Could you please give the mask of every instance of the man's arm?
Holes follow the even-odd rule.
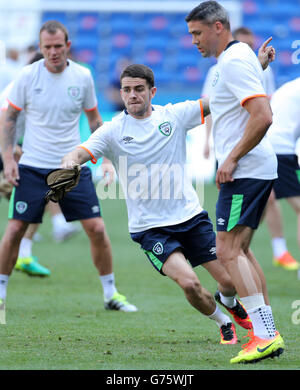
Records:
[[[90,128],[90,129],[92,133],[98,129],[103,123],[101,116],[97,108],[96,110],[88,111],[86,113]],[[103,176],[107,178],[107,186],[111,184],[114,180],[115,176],[115,171],[112,164],[110,160],[104,157],[103,156],[103,161],[102,166]]]
[[[224,162],[217,171],[216,180],[217,187],[220,188],[220,184],[233,181],[232,175],[236,168],[239,160],[257,145],[262,139],[272,123],[272,113],[268,98],[266,97],[258,97],[247,100],[244,104],[244,107],[250,114],[243,136],[233,149]]]
[[[4,165],[4,174],[6,178],[10,183],[14,185],[18,185],[17,181],[19,178],[19,174],[17,162],[15,161],[14,154],[16,127],[17,118],[20,111],[13,107],[14,106],[9,105],[7,109],[6,114],[3,111],[2,113],[5,117],[4,124],[0,130],[1,145],[2,157]]]
[[[81,147],[77,147],[77,148],[65,155],[62,160],[61,167],[64,168],[72,168],[77,164],[81,165],[88,161],[92,159],[92,157],[90,153],[86,150]]]
[[[103,123],[101,116],[98,109],[96,108],[93,110],[89,111],[85,111],[88,121],[91,132],[92,133],[98,129]]]

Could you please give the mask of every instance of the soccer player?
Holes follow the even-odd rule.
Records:
[[[40,49],[45,59],[25,67],[16,80],[8,98],[9,102],[4,129],[4,135],[2,156],[4,164],[4,173],[9,182],[15,186],[10,200],[9,222],[0,246],[0,299],[5,300],[8,280],[16,262],[20,242],[29,223],[40,223],[45,207],[44,196],[48,189],[45,179],[50,170],[60,167],[61,159],[66,151],[70,151],[80,142],[79,119],[81,112],[85,111],[92,132],[103,123],[98,109],[93,80],[89,70],[67,59],[69,49],[71,45],[66,28],[61,23],[54,21],[47,21],[40,30]],[[128,302],[125,296],[118,293],[115,285],[112,260],[111,245],[100,211],[99,203],[88,166],[83,167],[78,187],[67,195],[60,204],[67,221],[79,220],[89,239],[93,262],[98,271],[103,288],[105,309],[129,312],[136,311],[136,307]],[[18,115],[23,109],[25,113],[25,130],[22,155],[18,166],[13,157],[14,134]]]
[[[254,50],[255,44],[255,37],[252,31],[248,28],[243,26],[234,30],[232,34],[234,39],[248,44],[251,49]],[[276,88],[274,76],[272,68],[269,66],[263,70],[263,85],[266,92],[270,99]],[[202,96],[210,96],[210,92],[212,87],[212,82],[216,71],[217,63],[209,69],[204,83],[202,92]],[[206,138],[204,146],[204,157],[209,159],[210,153],[210,140],[212,125],[211,120],[211,116],[207,116],[206,121]]]
[[[219,283],[219,292],[216,297],[227,309],[241,326],[248,329],[252,327],[247,314],[235,296],[235,292],[229,276],[224,268],[216,258],[215,249],[215,235],[212,224],[206,211],[200,206],[197,194],[187,176],[186,157],[186,132],[204,122],[205,109],[202,101],[190,101],[162,106],[150,104],[156,93],[153,71],[148,66],[133,64],[125,68],[121,75],[121,96],[126,109],[111,121],[106,123],[85,142],[63,158],[62,167],[69,167],[105,156],[111,161],[115,167],[126,198],[131,238],[138,243],[155,269],[173,280],[182,288],[189,303],[200,312],[217,323],[220,329],[222,344],[235,344],[237,340],[234,326],[229,317],[222,312],[216,304],[211,294],[201,285],[193,268],[201,264]]]
[[[299,264],[288,251],[285,238],[284,239],[281,211],[278,199],[285,198],[294,210],[297,216],[297,239],[299,247],[300,245],[300,169],[296,152],[296,144],[300,134],[300,117],[299,113],[300,93],[300,77],[293,80],[282,85],[273,95],[271,101],[271,106],[273,113],[273,122],[268,131],[267,135],[275,151],[278,161],[278,178],[274,183],[273,189],[267,205],[265,217],[272,239],[272,245],[274,257],[274,265],[282,267],[287,270],[298,270]]]
[[[209,103],[213,126],[213,136],[218,168],[216,175],[216,182],[219,192],[216,208],[216,217],[217,231],[216,244],[217,256],[228,271],[238,294],[251,319],[253,326],[249,341],[235,358],[231,358],[231,363],[255,362],[268,357],[277,356],[284,351],[284,341],[275,326],[266,288],[266,281],[262,270],[249,247],[253,234],[258,225],[272,188],[273,182],[277,177],[277,159],[272,147],[265,135],[272,122],[272,114],[268,98],[262,84],[262,68],[256,56],[249,45],[234,40],[230,28],[229,16],[223,6],[214,1],[205,1],[193,9],[186,17],[189,32],[192,36],[192,40],[203,57],[214,56],[218,61],[216,70],[212,83],[212,90]],[[265,52],[272,55],[271,49]]]

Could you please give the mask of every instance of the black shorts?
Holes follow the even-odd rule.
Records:
[[[298,159],[297,155],[293,154],[287,155],[277,155],[278,163],[278,179],[276,179],[273,186],[276,198],[278,199],[292,197],[296,196],[300,196],[300,168],[298,163]]]
[[[36,168],[24,165],[19,165],[19,185],[14,188],[10,199],[9,208],[9,219],[25,220],[30,223],[41,223],[43,218],[44,210],[46,204],[44,198],[46,193],[49,189],[46,183],[46,176],[53,169],[44,169]],[[76,187],[66,194],[62,201],[59,202],[62,211],[67,221],[81,220],[101,216],[100,207],[93,182],[91,172],[88,167],[82,167],[79,183]]]
[[[139,243],[151,264],[163,275],[162,267],[164,263],[168,258],[176,249],[180,249],[193,267],[216,259],[216,238],[211,221],[206,211],[202,212],[189,220],[179,224],[169,226],[153,228],[142,232],[135,233],[131,233],[131,237],[135,242]]]
[[[247,179],[236,179],[232,182],[221,184],[218,200],[216,206],[216,221],[217,231],[230,231],[237,225],[248,226],[253,229],[256,229],[260,223],[261,217],[269,197],[274,180]]]

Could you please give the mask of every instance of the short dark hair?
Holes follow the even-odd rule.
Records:
[[[152,69],[147,66],[140,64],[131,64],[125,68],[121,74],[120,78],[120,82],[122,85],[122,79],[126,77],[137,78],[145,79],[147,83],[150,88],[154,87],[154,74],[152,70]]]
[[[33,64],[33,63],[38,61],[44,58],[43,54],[39,52],[36,52],[33,57],[32,57],[28,63],[29,64]]]
[[[186,22],[195,21],[200,21],[206,24],[212,24],[218,21],[222,23],[226,29],[230,30],[230,23],[228,14],[224,7],[219,4],[218,2],[214,1],[205,1],[200,4],[191,11],[185,18]]]
[[[235,29],[232,34],[233,34],[233,37],[236,38],[238,34],[249,35],[253,36],[254,35],[252,31],[249,28],[245,27],[240,27],[236,29]]]
[[[50,34],[54,34],[58,31],[56,30],[60,30],[64,33],[65,37],[65,42],[67,43],[69,39],[68,37],[68,33],[67,29],[63,24],[58,21],[54,20],[50,20],[50,21],[45,22],[42,26],[40,30],[39,36],[41,37],[41,33],[44,31],[46,31]]]

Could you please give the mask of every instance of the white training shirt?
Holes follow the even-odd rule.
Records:
[[[248,99],[259,96],[266,96],[262,83],[263,75],[263,70],[255,54],[247,44],[243,43],[234,43],[219,55],[215,76],[212,83],[212,88],[210,98],[210,109],[212,117],[213,127],[213,135],[215,150],[215,154],[220,167],[229,154],[242,137],[248,120],[250,115],[242,106]],[[252,178],[268,180],[277,178],[277,159],[273,149],[266,135],[258,145],[239,160],[237,167],[233,174],[233,178]]]
[[[271,100],[271,104],[273,115],[273,122],[268,131],[267,136],[271,143],[274,149],[276,154],[295,154],[296,142],[300,135],[300,77],[299,77],[282,85],[273,95]]]
[[[274,74],[272,69],[269,64],[269,66],[264,70],[263,71],[263,86],[266,93],[270,98],[275,91],[275,88],[276,90],[275,83]],[[216,65],[211,66],[208,71],[203,85],[202,94],[203,97],[207,96],[209,97],[211,93],[212,85],[217,68],[218,64],[214,64]]]
[[[188,176],[186,161],[186,134],[188,130],[204,123],[202,102],[198,100],[162,106],[154,105],[151,116],[145,119],[136,119],[124,111],[110,121],[105,123],[95,132],[81,146],[97,159],[104,156],[111,160],[115,167],[126,199],[128,214],[129,232],[139,232],[155,227],[178,224],[188,220],[202,211],[197,194]]]
[[[81,143],[79,128],[79,121],[82,110],[91,110],[97,108],[97,101],[93,81],[90,70],[68,59],[68,65],[62,73],[52,73],[47,70],[43,59],[23,68],[20,74],[15,81],[8,97],[9,103],[17,109],[25,111],[25,133],[22,147],[23,153],[19,163],[39,168],[60,168],[62,157]]]

